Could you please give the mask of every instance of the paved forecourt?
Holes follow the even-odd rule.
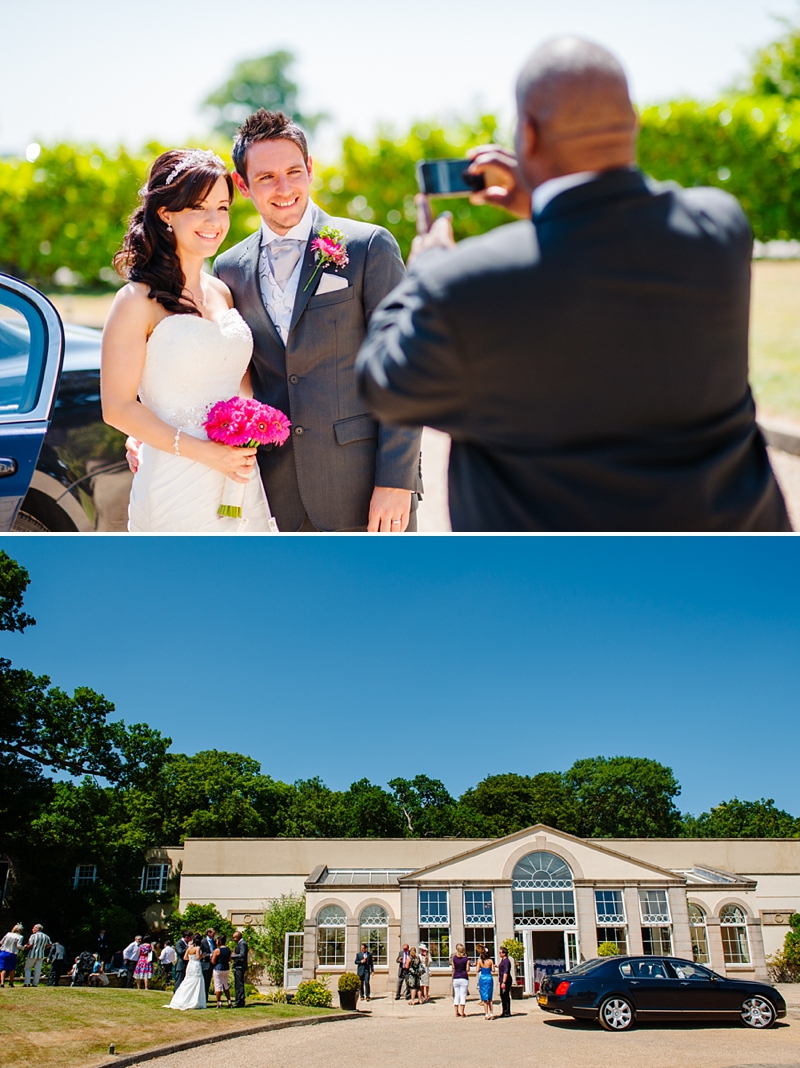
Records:
[[[367,1003],[361,1019],[344,1020],[336,1027],[293,1028],[231,1040],[214,1047],[213,1059],[250,1068],[354,1068],[405,1068],[417,1062],[431,1068],[464,1068],[466,1063],[541,1064],[577,1065],[583,1068],[684,1068],[800,1068],[800,989],[796,986],[781,986],[789,1008],[788,1016],[768,1031],[754,1031],[737,1024],[650,1024],[623,1034],[608,1034],[595,1025],[543,1013],[532,998],[512,1002],[513,1018],[485,1022],[479,1001],[469,999],[466,1019],[456,1019],[450,1000],[442,998],[417,1007],[384,996]],[[207,1068],[209,1053],[208,1046],[147,1062],[156,1068]]]

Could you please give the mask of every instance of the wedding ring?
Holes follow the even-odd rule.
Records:
[[[400,525],[400,521],[398,520],[394,520],[390,522],[392,526],[396,525]]]

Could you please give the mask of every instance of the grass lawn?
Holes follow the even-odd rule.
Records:
[[[4,1068],[89,1068],[108,1059],[109,1045],[114,1043],[117,1054],[130,1053],[190,1037],[235,1030],[280,1019],[339,1014],[339,1010],[318,1009],[303,1006],[251,1004],[242,1010],[170,1011],[162,1007],[170,1001],[171,993],[108,988],[52,988],[41,985],[37,988],[0,989],[0,1062]]]
[[[753,285],[751,347],[751,377],[760,415],[778,417],[800,423],[800,262],[756,261],[753,266]],[[64,320],[101,328],[113,297],[108,296],[99,297],[50,295]]]

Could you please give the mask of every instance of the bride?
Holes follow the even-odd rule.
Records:
[[[222,161],[210,151],[178,150],[165,152],[155,161],[114,266],[128,280],[115,297],[103,335],[101,385],[104,420],[142,443],[129,506],[129,531],[193,532],[264,532],[275,529],[258,471],[255,448],[227,446],[208,440],[202,423],[210,405],[235,395],[251,395],[248,369],[252,352],[252,336],[223,282],[201,271],[205,259],[216,254],[229,229],[233,183]],[[246,485],[241,519],[217,516],[226,478]]]
[[[183,981],[175,992],[169,1004],[165,1007],[182,1010],[195,1009],[205,1009],[207,1004],[205,982],[200,962],[202,937],[194,934],[191,944],[184,955],[184,959],[188,962],[185,977]]]

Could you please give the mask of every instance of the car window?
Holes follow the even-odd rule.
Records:
[[[46,351],[44,340],[45,328],[37,309],[28,301],[18,295],[4,289],[0,294],[0,416],[31,412],[35,407],[39,398]]]
[[[574,975],[586,974],[604,966],[608,963],[607,958],[599,958],[580,963],[565,974]]]
[[[678,960],[673,960],[664,962],[669,971],[677,978],[681,980],[685,980],[706,981],[710,979],[710,973],[708,970],[690,962]]]
[[[642,959],[625,962],[620,964],[620,973],[627,978],[632,977],[646,979],[663,979],[668,977],[663,964],[660,960],[655,960],[651,958]]]

